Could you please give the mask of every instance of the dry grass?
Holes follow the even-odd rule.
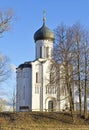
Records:
[[[73,122],[71,115],[68,113],[49,112],[50,113],[46,112],[20,112],[18,113],[0,113],[0,130],[89,130],[89,119],[85,120],[82,118],[77,114],[75,115],[74,119],[75,121]]]

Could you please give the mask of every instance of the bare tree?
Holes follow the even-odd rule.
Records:
[[[79,99],[79,105],[80,115],[82,115],[82,84],[81,86],[82,80],[82,75],[83,71],[82,71],[83,57],[82,59],[83,55],[83,52],[82,54],[83,50],[84,36],[84,27],[82,26],[78,23],[74,24],[72,28],[73,30],[73,35],[75,47],[74,50],[75,48],[75,59],[76,59],[73,65],[74,65],[75,69],[75,78],[77,81],[78,85]]]
[[[13,11],[10,9],[6,10],[5,12],[1,11],[0,12],[0,36],[1,38],[4,32],[5,34],[5,32],[10,30],[12,21],[14,14],[13,16]],[[10,72],[10,68],[9,59],[8,57],[3,55],[0,53],[0,83],[5,81],[9,76]]]
[[[56,38],[55,42],[54,53],[54,58],[59,65],[60,63],[60,84],[61,88],[60,86],[61,90],[60,91],[64,89],[65,91],[66,89],[66,93],[68,97],[67,97],[69,101],[70,105],[70,110],[72,115],[74,108],[73,90],[73,65],[72,65],[75,59],[74,45],[73,36],[73,32],[72,28],[66,26],[62,24],[60,27],[59,25],[55,31]]]
[[[86,31],[83,26],[77,23],[70,27],[63,25],[63,24],[57,27],[55,31],[55,36],[56,36],[55,40],[54,51],[54,58],[58,64],[62,65],[62,67],[60,69],[61,74],[60,76],[60,80],[62,84],[62,86],[61,88],[66,90],[67,88],[68,97],[70,105],[70,109],[71,113],[73,112],[74,108],[74,101],[73,90],[75,89],[74,86],[74,82],[78,83],[77,84],[77,87],[79,95],[79,105],[80,115],[82,115],[82,90],[83,90],[82,88],[85,81],[85,86],[86,86],[88,81],[88,76],[86,81],[83,80],[85,75],[85,80],[86,78],[89,64],[88,63],[89,59],[87,55],[89,54],[87,52],[87,54],[85,53],[87,48],[84,50],[85,35]],[[85,89],[85,100],[87,95],[87,94]],[[84,69],[84,62],[86,67]],[[84,70],[86,71],[84,76]],[[84,88],[86,89],[86,87]]]
[[[16,109],[16,93],[14,88],[12,98],[13,111],[14,113]]]
[[[85,69],[84,76],[84,117],[87,118],[87,87],[88,81],[87,83],[88,79],[88,76],[87,78],[88,71],[87,73],[88,69],[87,71],[88,66],[87,53],[87,43],[84,47],[84,62],[85,60],[84,65],[85,63],[84,68]]]
[[[83,70],[83,80],[82,78],[83,82],[84,96],[84,114],[85,120],[88,116],[88,114],[87,113],[89,112],[87,112],[88,104],[87,100],[89,91],[88,93],[88,91],[89,87],[88,89],[89,83],[89,32],[87,31],[86,31],[85,35],[84,39],[85,37],[84,41],[83,50],[83,68],[82,66]]]
[[[0,55],[0,83],[3,82],[9,78],[11,71],[10,67],[9,58],[8,57],[1,54]]]
[[[6,100],[5,100],[2,98],[0,98],[0,112],[5,111],[6,105]]]
[[[13,11],[10,9],[9,9],[4,12],[0,11],[0,35],[1,37],[3,33],[10,30],[11,26],[11,24],[13,16]]]

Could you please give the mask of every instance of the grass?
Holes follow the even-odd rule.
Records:
[[[0,130],[89,130],[89,119],[85,120],[82,116],[82,118],[80,118],[79,114],[75,114],[74,119],[74,121],[73,121],[71,116],[70,113],[58,112],[21,112],[17,113],[3,112],[4,113],[0,113]]]

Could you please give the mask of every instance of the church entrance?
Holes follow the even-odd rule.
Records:
[[[53,111],[53,101],[51,99],[48,103],[48,110],[49,112]]]

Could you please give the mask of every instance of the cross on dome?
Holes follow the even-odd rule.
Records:
[[[43,13],[43,24],[45,24],[46,20],[46,10],[44,10]]]

